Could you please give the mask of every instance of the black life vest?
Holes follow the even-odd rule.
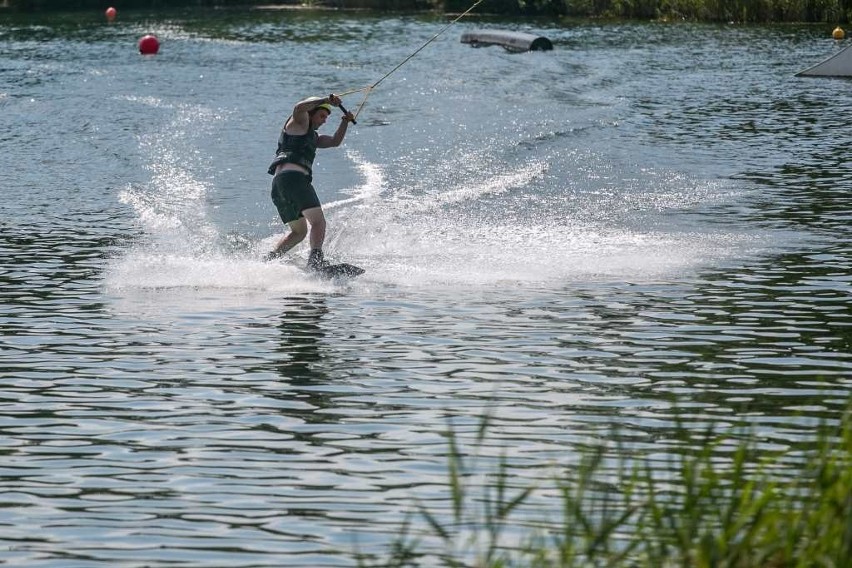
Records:
[[[312,165],[315,158],[317,147],[318,135],[316,131],[312,129],[302,135],[289,135],[283,127],[279,138],[276,156],[268,169],[269,175],[274,175],[278,165],[289,163],[296,164],[303,167],[308,170],[310,175],[312,172]]]

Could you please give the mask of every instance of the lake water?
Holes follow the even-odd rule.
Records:
[[[577,463],[585,449],[619,432],[637,456],[689,449],[674,427],[754,428],[767,449],[795,449],[822,422],[836,422],[852,392],[852,178],[849,81],[793,77],[848,44],[832,41],[829,28],[463,20],[449,29],[370,93],[342,148],[319,152],[315,183],[329,215],[328,257],[365,266],[367,274],[349,283],[317,282],[299,271],[308,251],[300,245],[289,262],[265,264],[259,259],[284,232],[269,196],[271,178],[266,173],[282,122],[299,98],[371,85],[442,29],[447,20],[434,16],[219,11],[121,14],[112,26],[99,14],[0,17],[0,332],[0,564],[43,567],[122,566],[352,566],[354,551],[380,553],[418,501],[446,511],[447,424],[467,443],[485,412],[495,416],[484,449],[486,466],[504,450],[519,484],[542,482]],[[481,26],[527,31],[550,37],[554,51],[521,54],[460,44],[461,33]],[[163,46],[155,57],[139,56],[136,41],[154,32]],[[360,107],[363,92],[343,97],[350,110]]]

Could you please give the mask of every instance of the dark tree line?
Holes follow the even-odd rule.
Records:
[[[824,22],[829,24],[848,23],[852,14],[852,0],[484,0],[476,12],[505,15],[594,18],[653,19],[674,19],[728,22]],[[109,5],[118,9],[160,9],[178,7],[200,7],[239,8],[262,4],[282,4],[330,7],[344,9],[370,9],[388,11],[435,11],[457,13],[467,10],[475,0],[314,0],[279,2],[272,0],[6,0],[7,9],[19,11],[105,10]]]

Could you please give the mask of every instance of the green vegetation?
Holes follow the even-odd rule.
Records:
[[[502,15],[552,17],[687,20],[728,22],[821,22],[830,24],[847,23],[852,17],[852,0],[484,0],[476,12]],[[433,11],[459,13],[470,7],[474,0],[308,0],[287,2],[259,0],[114,0],[111,4],[118,9],[161,9],[182,6],[231,8],[242,8],[263,4],[298,5],[347,9],[361,9],[405,11]],[[102,0],[0,0],[0,6],[22,11],[73,10],[104,10],[108,4]]]
[[[681,425],[676,435],[695,450],[660,448],[655,459],[622,446],[590,448],[580,463],[555,479],[551,487],[519,486],[503,456],[490,474],[477,471],[488,420],[482,420],[471,457],[461,454],[458,435],[449,430],[448,494],[444,511],[437,512],[419,504],[384,557],[359,554],[359,566],[395,567],[429,565],[482,568],[623,566],[655,568],[680,566],[733,568],[784,567],[844,567],[852,556],[852,413],[847,412],[839,427],[823,425],[813,439],[796,442],[797,449],[767,455],[756,436],[746,433],[719,435],[709,431],[696,435]],[[555,522],[532,522],[528,508],[539,512],[532,502],[543,492],[561,502],[562,518]]]
[[[489,10],[498,4],[500,13],[517,13],[533,15],[553,15],[573,17],[602,18],[690,20],[714,22],[808,22],[845,23],[852,17],[852,0],[486,0]],[[463,10],[467,0],[446,0],[445,6],[451,6],[451,10]]]

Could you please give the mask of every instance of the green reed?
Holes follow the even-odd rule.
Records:
[[[661,464],[619,442],[586,448],[579,463],[545,485],[519,486],[504,453],[488,473],[481,474],[480,461],[491,418],[482,418],[469,453],[461,452],[459,437],[451,426],[447,432],[447,506],[439,512],[417,503],[386,555],[357,555],[359,566],[435,566],[493,568],[524,567],[579,567],[598,566],[730,568],[763,567],[845,567],[852,556],[852,412],[847,411],[838,426],[821,425],[810,440],[795,444],[796,448],[768,455],[753,432],[718,434],[711,429],[697,435],[682,424],[677,429],[678,439],[689,440],[696,451],[667,449],[668,456]],[[561,519],[530,519],[533,501],[542,492],[559,495]]]

